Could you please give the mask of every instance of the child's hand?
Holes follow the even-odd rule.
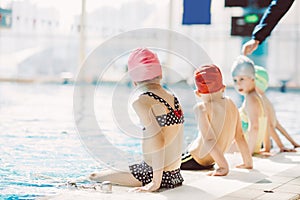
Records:
[[[229,173],[229,169],[227,168],[221,168],[223,167],[219,168],[213,171],[207,173],[208,176],[225,176]]]
[[[136,187],[132,189],[129,190],[129,192],[152,192],[158,190],[160,187],[160,185],[158,185],[154,182],[150,182],[150,183],[142,187]]]
[[[241,165],[237,165],[236,168],[249,169],[253,169],[253,168],[252,164],[251,166],[248,166],[244,164],[239,164]]]
[[[281,149],[280,147],[280,152],[298,152],[294,149],[286,148],[287,147],[282,147]]]
[[[300,146],[299,144],[295,143],[294,146],[294,148],[299,148]]]

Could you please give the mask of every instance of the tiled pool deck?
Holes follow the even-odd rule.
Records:
[[[294,153],[280,153],[271,157],[265,158],[254,157],[254,170],[237,169],[233,167],[240,162],[240,155],[236,154],[228,154],[227,158],[231,164],[231,170],[227,177],[210,177],[205,175],[205,172],[199,171],[182,171],[185,180],[184,185],[172,190],[168,190],[152,193],[138,193],[128,192],[128,187],[113,186],[113,192],[109,194],[89,189],[82,190],[78,189],[67,189],[55,196],[41,198],[44,199],[65,199],[63,200],[100,199],[118,200],[127,199],[146,199],[144,200],[153,199],[157,200],[164,199],[179,199],[177,200],[186,199],[192,200],[197,199],[203,199],[208,200],[213,199],[236,200],[246,200],[250,199],[269,200],[273,200],[300,199],[300,152],[298,148],[298,152]]]
[[[298,163],[297,165],[274,175],[260,180],[246,187],[228,194],[220,198],[226,200],[244,199],[270,200],[282,200],[289,199],[293,200],[300,199],[300,166]],[[299,157],[299,152],[298,155]],[[277,156],[280,157],[282,156]],[[273,166],[268,166],[271,167]]]

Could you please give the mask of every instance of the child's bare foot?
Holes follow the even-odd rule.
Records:
[[[229,172],[230,171],[226,168],[219,168],[215,170],[207,173],[208,176],[226,176]]]
[[[93,173],[89,175],[89,179],[93,181],[98,181],[99,177],[99,173]]]
[[[260,155],[268,157],[273,155],[271,152],[267,151],[261,151],[257,154]]]
[[[280,147],[280,152],[296,152],[296,150],[295,149],[285,148],[287,147],[282,147],[281,149]]]

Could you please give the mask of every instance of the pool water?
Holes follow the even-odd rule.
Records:
[[[40,196],[57,194],[60,190],[65,189],[68,181],[76,180],[80,184],[88,184],[87,175],[94,171],[106,168],[105,164],[97,162],[85,146],[77,132],[74,120],[73,97],[74,85],[46,84],[22,84],[0,83],[0,90],[0,195],[0,199],[34,199]],[[116,92],[114,84],[105,84],[97,89],[95,97],[95,113],[103,131],[109,137],[109,141],[118,148],[131,154],[140,155],[140,141],[122,133],[114,123],[114,119],[111,115],[111,99],[107,98],[112,91]],[[270,90],[267,94],[274,104],[279,120],[293,137],[300,135],[300,127],[297,122],[300,111],[300,107],[297,102],[300,102],[300,91],[289,91],[283,94],[276,90]],[[183,106],[185,117],[185,146],[197,136],[196,125],[192,108],[196,101],[191,87],[185,84],[177,84],[168,86],[179,98]],[[233,89],[226,89],[226,95],[231,97],[240,106],[241,98]],[[125,85],[117,89],[118,94],[128,94],[133,89]],[[290,145],[285,139],[281,137],[285,144]]]

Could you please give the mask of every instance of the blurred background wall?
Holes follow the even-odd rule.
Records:
[[[182,25],[184,0],[173,1],[169,0],[113,0],[109,1],[83,0],[0,0],[0,7],[2,11],[11,9],[10,18],[6,19],[2,18],[2,23],[0,27],[0,80],[34,80],[55,81],[65,77],[74,78],[82,61],[80,54],[87,55],[104,41],[120,33],[141,28],[155,28],[170,29],[186,35],[200,44],[207,52],[215,64],[221,67],[224,74],[224,78],[227,85],[232,85],[230,70],[233,60],[240,54],[241,46],[249,37],[231,36],[231,16],[243,16],[244,10],[239,7],[225,7],[224,0],[211,0],[211,24]],[[300,1],[295,1],[292,7],[276,27],[267,41],[264,51],[264,64],[270,74],[270,85],[279,86],[281,81],[288,80],[288,87],[300,87],[300,37]],[[82,5],[84,1],[86,13],[84,28],[82,30],[81,21]],[[123,72],[126,67],[125,62],[115,62],[120,65],[114,68]],[[173,61],[173,65],[182,64]],[[79,42],[84,38],[84,45]],[[84,36],[80,33],[84,29]],[[111,76],[110,81],[115,79]]]

